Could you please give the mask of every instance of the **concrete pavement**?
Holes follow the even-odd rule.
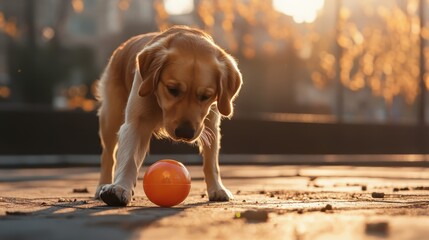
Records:
[[[429,234],[429,172],[427,168],[316,166],[222,166],[223,183],[235,194],[235,199],[229,202],[209,202],[206,195],[201,166],[189,166],[192,178],[191,192],[185,202],[172,208],[160,208],[147,201],[142,188],[142,171],[134,200],[131,205],[125,208],[110,207],[92,198],[98,176],[98,168],[22,169],[0,169],[0,239],[180,239],[392,239],[425,239]]]

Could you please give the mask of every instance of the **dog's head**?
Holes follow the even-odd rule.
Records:
[[[164,127],[169,136],[176,140],[193,141],[198,138],[203,129],[204,120],[207,116],[212,105],[216,104],[219,113],[226,117],[231,117],[233,112],[233,101],[237,95],[242,83],[242,77],[233,58],[215,44],[210,36],[199,30],[183,27],[176,27],[168,30],[155,37],[146,46],[137,56],[137,65],[142,78],[142,82],[139,89],[139,96],[144,97],[154,94],[163,113]]]

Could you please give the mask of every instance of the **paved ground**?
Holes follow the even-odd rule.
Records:
[[[107,207],[102,203],[92,199],[98,175],[97,168],[34,169],[0,169],[0,239],[187,239],[377,239],[381,238],[394,239],[426,239],[429,235],[429,172],[427,168],[335,167],[275,166],[223,166],[222,171],[225,183],[235,195],[235,200],[226,203],[208,202],[205,192],[201,167],[193,166],[188,168],[193,178],[191,192],[183,204],[172,208],[159,208],[149,202],[144,195],[141,180],[138,186],[135,198],[130,207],[122,208]]]

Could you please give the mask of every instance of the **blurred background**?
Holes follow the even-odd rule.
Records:
[[[429,152],[428,139],[429,103],[427,92],[429,88],[428,62],[429,52],[429,1],[423,0],[299,0],[37,0],[0,0],[0,154],[97,154],[99,150],[96,113],[97,103],[94,97],[94,87],[113,51],[120,43],[137,34],[162,30],[177,24],[198,27],[210,33],[218,44],[237,59],[245,83],[236,104],[234,120],[225,122],[223,153],[236,154],[425,154]],[[168,148],[155,144],[154,153],[182,153],[177,146]]]

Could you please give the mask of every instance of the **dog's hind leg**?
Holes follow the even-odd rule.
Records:
[[[113,88],[109,89],[109,86],[103,86],[107,92],[103,94],[102,104],[99,110],[99,134],[102,146],[101,163],[101,168],[99,181],[94,198],[99,198],[99,194],[101,189],[104,185],[112,183],[114,167],[116,160],[116,151],[118,139],[118,132],[120,127],[124,120],[124,113],[127,100],[127,97],[124,89]]]

